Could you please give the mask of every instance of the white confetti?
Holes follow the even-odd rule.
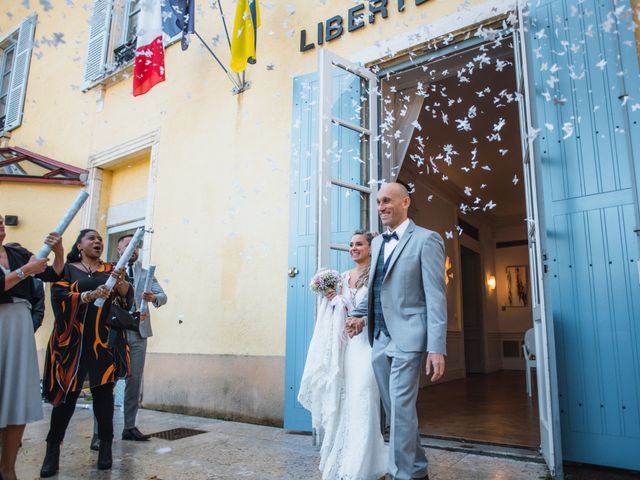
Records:
[[[562,128],[562,129],[565,134],[562,139],[565,140],[572,136],[574,128],[572,123],[570,122],[565,122]]]

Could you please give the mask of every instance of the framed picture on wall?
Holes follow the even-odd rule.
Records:
[[[505,306],[511,308],[525,308],[529,306],[529,284],[528,265],[513,265],[506,267],[507,297]]]

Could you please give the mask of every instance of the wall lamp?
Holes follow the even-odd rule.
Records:
[[[496,279],[494,275],[489,275],[487,281],[487,285],[488,287],[490,292],[495,290],[496,286]]]

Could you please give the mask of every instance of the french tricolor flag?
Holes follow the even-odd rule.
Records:
[[[163,40],[162,17],[161,0],[142,0],[138,28],[133,80],[133,95],[137,96],[146,93],[155,85],[165,80],[164,45]]]

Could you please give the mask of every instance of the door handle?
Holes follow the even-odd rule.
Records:
[[[299,274],[299,270],[295,267],[290,267],[287,272],[289,277],[293,278],[297,276]]]

